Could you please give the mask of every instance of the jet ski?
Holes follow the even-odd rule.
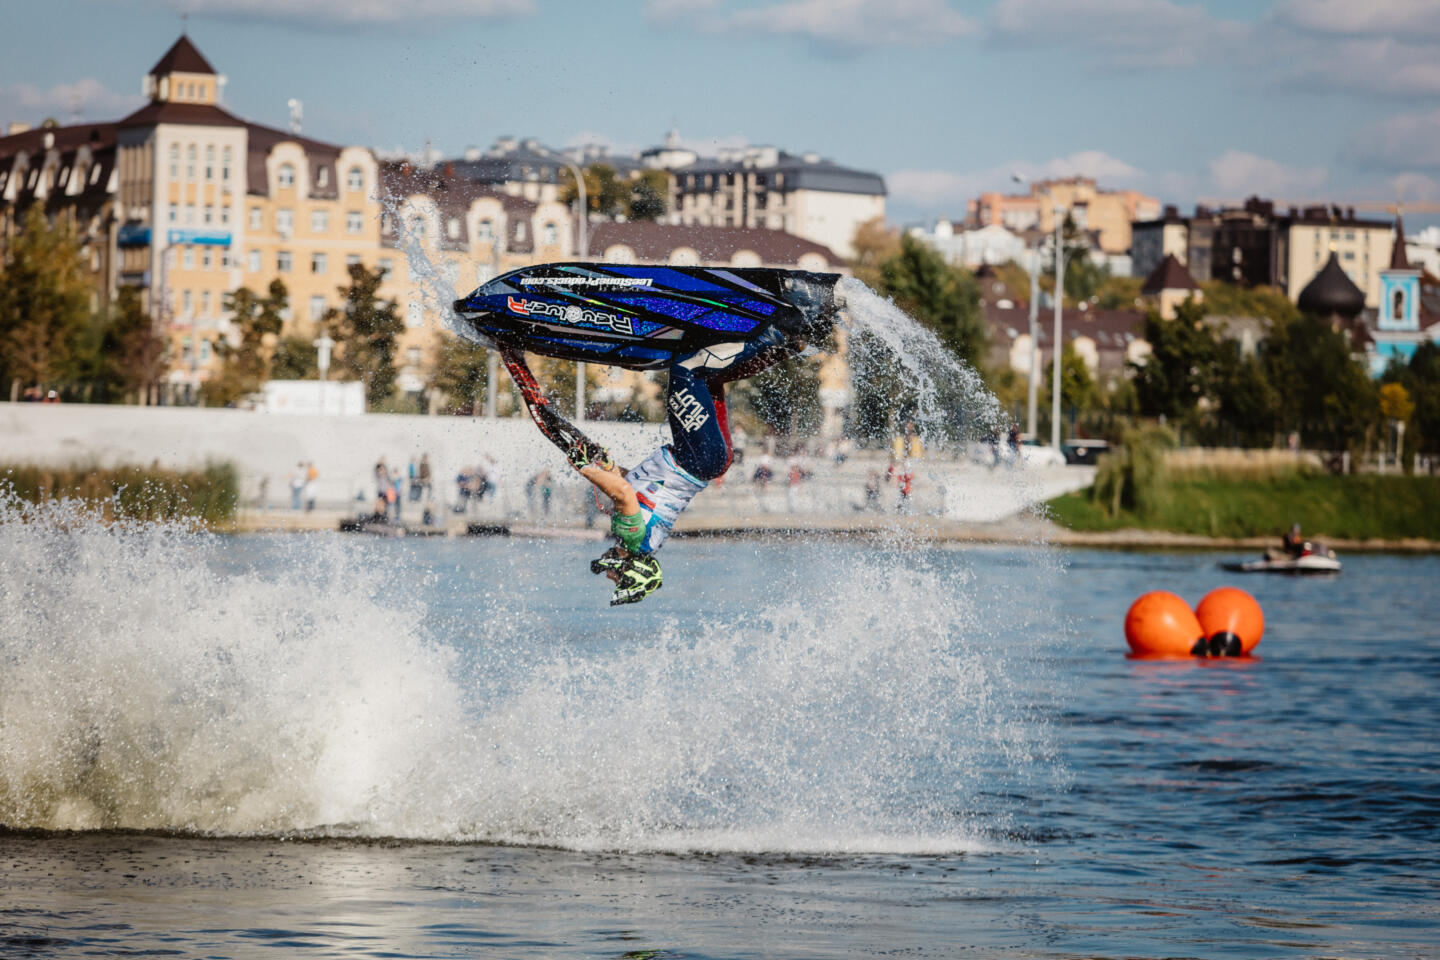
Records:
[[[642,370],[666,368],[676,355],[686,355],[713,344],[751,340],[775,326],[794,339],[812,341],[830,333],[838,307],[834,289],[839,275],[766,268],[685,267],[576,262],[526,266],[487,282],[452,305],[466,335],[502,347],[546,356]]]
[[[1222,562],[1219,566],[1226,571],[1242,573],[1277,573],[1294,575],[1337,574],[1341,572],[1341,563],[1332,550],[1322,544],[1306,543],[1300,556],[1294,556],[1278,550],[1269,550],[1262,559],[1237,562]]]

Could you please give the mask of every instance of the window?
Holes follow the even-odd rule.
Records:
[[[286,163],[279,167],[277,180],[279,188],[290,188],[294,186],[295,180],[295,168],[292,164]]]
[[[386,278],[391,274],[393,263],[391,258],[385,257],[378,260],[378,268]]]
[[[1343,255],[1343,259],[1347,261],[1352,261],[1356,259],[1354,251],[1345,251]]]
[[[315,295],[310,298],[310,319],[317,322],[322,319],[326,309],[325,299],[323,295]]]
[[[1404,305],[1404,293],[1400,290],[1395,290],[1393,298],[1392,320],[1402,320],[1405,318]]]
[[[200,339],[200,359],[202,363],[208,362],[211,357],[212,346],[210,341],[206,339]]]
[[[523,242],[526,236],[525,221],[517,221],[515,228],[515,238],[517,242]]]
[[[214,217],[214,209],[212,204],[206,204],[203,208],[203,223],[207,225],[213,223]]]
[[[453,240],[459,240],[461,233],[461,223],[459,219],[454,217],[447,219],[446,231],[448,239]]]
[[[418,366],[422,360],[422,350],[418,347],[411,347],[407,349],[407,362],[413,366]]]
[[[360,234],[363,229],[363,221],[362,214],[357,211],[348,211],[346,217],[346,230],[347,234],[354,235]]]
[[[364,187],[364,178],[363,171],[358,167],[353,167],[348,170],[347,177],[347,189],[353,191],[361,191]]]
[[[422,305],[416,301],[412,301],[407,304],[406,323],[407,327],[417,327],[423,325],[423,316]]]
[[[209,290],[201,292],[201,316],[207,317],[211,315],[211,294]]]
[[[215,149],[213,145],[207,145],[206,149],[205,158],[204,179],[207,181],[213,180],[213,176],[215,157]]]
[[[312,273],[318,275],[322,275],[326,273],[328,269],[328,255],[322,252],[312,253]]]
[[[329,222],[329,214],[327,210],[312,210],[310,224],[312,233],[321,234],[328,232]]]
[[[420,216],[413,216],[409,222],[409,230],[412,236],[418,240],[424,241],[427,236],[426,228],[427,226],[425,218]]]
[[[292,271],[292,256],[290,251],[284,250],[277,252],[277,272],[288,273]]]
[[[494,228],[493,223],[489,218],[481,221],[478,234],[479,238],[485,241],[492,241],[494,234]]]
[[[171,203],[168,207],[168,221],[175,224],[178,220],[178,216],[179,212],[177,204]]]
[[[185,247],[182,260],[184,269],[189,270],[194,269],[194,253],[192,247]]]
[[[249,229],[259,231],[263,226],[263,213],[261,208],[257,207],[250,208]]]
[[[187,317],[191,316],[193,311],[193,299],[191,290],[185,290],[182,295],[183,311],[183,315]]]
[[[186,157],[186,179],[191,180],[195,180],[196,168],[197,147],[193,144],[187,146]]]
[[[288,236],[293,233],[294,223],[294,212],[290,209],[281,209],[276,211],[276,231],[283,236]]]
[[[222,205],[220,208],[220,222],[224,225],[229,225],[230,221],[229,205]]]
[[[194,352],[192,337],[185,337],[182,343],[182,358],[184,362],[188,364],[191,360]]]
[[[325,166],[321,166],[317,168],[316,177],[316,184],[318,188],[324,188],[328,187],[329,175],[329,168]]]
[[[258,273],[261,269],[261,255],[259,250],[251,250],[248,254],[248,268],[251,272]]]
[[[351,254],[346,256],[346,265],[347,269],[361,264],[362,260],[361,256],[357,254]]]
[[[176,144],[172,144],[170,148],[170,156],[169,175],[172,180],[178,179],[179,175],[180,145]]]
[[[226,183],[230,180],[232,157],[232,148],[227,146],[223,149],[222,158],[222,181]]]
[[[544,227],[544,243],[548,245],[553,245],[557,242],[558,236],[558,230],[555,222],[547,222]]]
[[[185,224],[194,226],[196,222],[196,204],[185,204]]]
[[[202,267],[207,270],[212,267],[213,259],[211,250],[207,247],[202,250]]]

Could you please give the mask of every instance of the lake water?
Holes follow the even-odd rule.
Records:
[[[587,572],[598,544],[569,541],[391,541],[333,536],[212,538],[150,528],[113,532],[52,517],[21,524],[12,514],[0,529],[0,857],[0,955],[344,956],[771,957],[907,956],[1106,957],[1419,957],[1440,954],[1440,558],[1350,555],[1338,580],[1240,579],[1215,569],[1220,555],[854,543],[676,541],[665,549],[665,587],[643,605],[607,609],[608,585]],[[1255,592],[1269,621],[1255,661],[1161,663],[1126,660],[1120,626],[1127,604],[1146,589],[1172,589],[1191,601],[1227,582]]]

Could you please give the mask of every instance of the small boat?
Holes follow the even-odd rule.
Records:
[[[1334,551],[1323,545],[1306,543],[1304,550],[1299,556],[1292,556],[1277,550],[1267,551],[1266,556],[1256,560],[1236,562],[1223,562],[1218,565],[1226,571],[1244,573],[1275,573],[1295,575],[1336,574],[1341,573],[1341,563],[1335,555]]]

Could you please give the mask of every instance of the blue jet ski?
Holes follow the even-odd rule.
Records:
[[[834,287],[839,275],[764,268],[649,266],[590,263],[559,263],[524,267],[493,279],[453,304],[456,315],[479,338],[509,350],[641,370],[667,367],[674,356],[689,354],[705,346],[755,338],[775,326],[793,338],[812,341],[829,334],[837,309]]]

